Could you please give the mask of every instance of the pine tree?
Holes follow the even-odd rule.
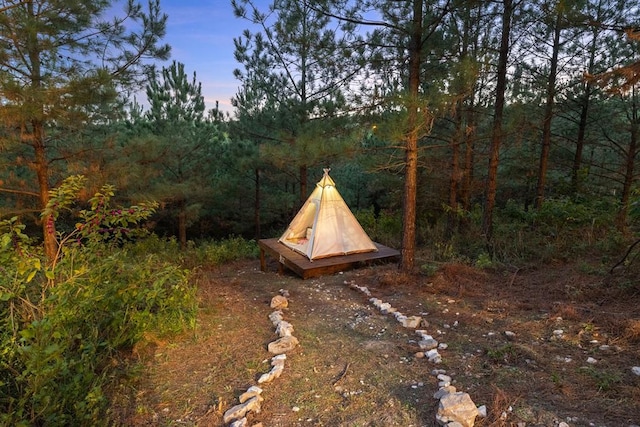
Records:
[[[149,184],[150,193],[167,204],[168,210],[175,213],[179,240],[182,248],[187,246],[187,226],[197,219],[204,203],[210,196],[215,186],[213,179],[213,172],[220,156],[221,142],[223,138],[216,125],[205,116],[205,103],[201,91],[201,84],[197,80],[195,71],[190,81],[184,70],[184,64],[174,61],[171,66],[162,69],[161,78],[153,77],[146,88],[147,99],[150,106],[139,125],[148,126],[151,135],[138,139],[137,144],[143,145],[141,153],[145,158],[137,160],[156,170],[157,174]]]
[[[240,128],[244,129],[243,137],[260,145],[275,165],[284,170],[294,169],[299,188],[298,203],[303,203],[308,196],[308,169],[343,149],[334,136],[339,133],[339,127],[330,123],[344,113],[345,103],[344,91],[352,83],[351,78],[356,69],[357,38],[351,25],[337,23],[308,3],[291,0],[274,0],[265,11],[259,10],[252,1],[234,0],[233,5],[236,16],[248,21],[261,30],[254,33],[247,30],[235,40],[235,55],[242,68],[234,72],[242,86],[233,100]]]
[[[55,147],[66,144],[62,132],[54,142],[47,133],[54,126],[60,129],[71,126],[76,127],[91,120],[103,119],[106,105],[117,98],[117,94],[135,86],[145,79],[151,68],[144,60],[152,58],[167,59],[170,47],[158,44],[165,32],[166,16],[160,12],[159,0],[150,0],[147,11],[132,0],[127,1],[123,15],[112,17],[112,0],[32,0],[28,1],[1,1],[0,10],[0,118],[7,131],[1,135],[3,145],[13,150],[29,147],[25,162],[31,165],[36,182],[26,191],[38,194],[40,210],[47,206],[53,173],[52,162],[58,159],[55,154]],[[43,216],[42,221],[45,253],[51,261],[57,250],[55,226],[52,216]]]

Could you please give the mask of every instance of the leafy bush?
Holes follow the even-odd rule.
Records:
[[[162,238],[152,235],[147,238],[135,242],[127,247],[132,256],[138,256],[151,253],[161,261],[168,262],[192,269],[203,266],[213,266],[236,260],[247,259],[256,259],[259,255],[259,249],[255,241],[245,239],[241,237],[232,237],[218,241],[203,241],[196,243],[189,241],[186,249],[181,248],[179,243],[174,237],[168,238]]]
[[[616,204],[608,200],[576,201],[566,198],[547,199],[539,210],[532,209],[525,211],[522,207],[511,201],[498,211],[494,229],[494,255],[497,259],[505,261],[520,261],[561,259],[591,252],[599,246],[605,245],[611,249],[617,245],[619,240],[615,225]]]
[[[368,235],[373,238],[373,235],[375,235],[376,229],[377,221],[375,216],[373,207],[367,209],[362,209],[354,211],[354,215],[360,224]]]
[[[361,225],[370,238],[385,245],[393,247],[399,247],[401,242],[402,234],[402,219],[400,213],[390,213],[383,210],[376,218],[372,209],[356,211],[354,214]]]
[[[242,237],[231,237],[220,241],[204,242],[194,249],[198,263],[209,265],[218,265],[235,260],[257,258],[259,255],[259,249],[255,241],[243,239]]]
[[[154,204],[144,204],[123,209],[109,207],[114,188],[106,186],[90,200],[90,209],[80,211],[80,221],[70,233],[59,235],[59,257],[45,264],[41,251],[23,233],[17,218],[0,222],[0,257],[3,273],[0,277],[0,365],[0,425],[46,425],[50,426],[75,425],[107,425],[108,399],[105,392],[107,385],[123,374],[123,363],[130,350],[147,333],[161,334],[179,331],[194,324],[197,305],[194,287],[189,284],[190,272],[176,264],[162,259],[152,252],[139,252],[133,239],[145,239],[145,231],[137,225],[154,212]],[[56,218],[60,211],[70,208],[84,181],[82,177],[72,177],[52,193],[47,210]]]

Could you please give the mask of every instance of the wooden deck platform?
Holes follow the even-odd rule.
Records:
[[[291,270],[304,279],[330,274],[377,262],[388,262],[395,261],[400,257],[400,252],[396,250],[377,243],[374,244],[379,248],[377,252],[358,253],[354,254],[324,258],[311,261],[308,258],[280,243],[277,238],[259,240],[258,243],[260,250],[260,266],[262,271],[266,271],[266,255],[273,257],[278,263],[278,269],[279,273],[283,273],[285,267]]]

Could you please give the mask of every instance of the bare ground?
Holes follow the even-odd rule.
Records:
[[[458,264],[443,264],[433,277],[401,275],[393,265],[377,266],[304,281],[291,274],[277,275],[275,269],[261,273],[258,261],[246,261],[198,274],[201,308],[196,330],[167,341],[150,338],[148,344],[137,349],[140,375],[123,384],[114,399],[113,415],[126,426],[221,426],[223,413],[238,402],[238,397],[270,368],[266,345],[277,338],[269,318],[271,298],[284,289],[290,293],[289,306],[283,317],[294,326],[300,345],[288,354],[283,376],[263,386],[262,412],[249,414],[249,426],[261,422],[263,426],[434,426],[438,401],[432,397],[438,386],[432,369],[446,369],[458,390],[467,392],[478,406],[486,404],[488,416],[476,419],[476,426],[555,426],[564,421],[571,426],[640,426],[640,377],[633,374],[631,368],[640,365],[640,289],[637,283],[582,273],[574,265],[560,264],[515,271],[485,271]],[[444,361],[436,366],[415,354],[419,351],[414,330],[403,328],[393,316],[380,313],[351,283],[367,287],[373,295],[407,315],[422,315],[424,329],[449,348],[440,351]]]

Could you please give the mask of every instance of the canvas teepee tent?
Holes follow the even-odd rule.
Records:
[[[345,255],[355,253],[377,251],[377,247],[370,239],[348,207],[337,190],[334,182],[329,175],[329,169],[324,169],[324,175],[302,207],[278,241],[303,254],[311,260],[339,255]]]

